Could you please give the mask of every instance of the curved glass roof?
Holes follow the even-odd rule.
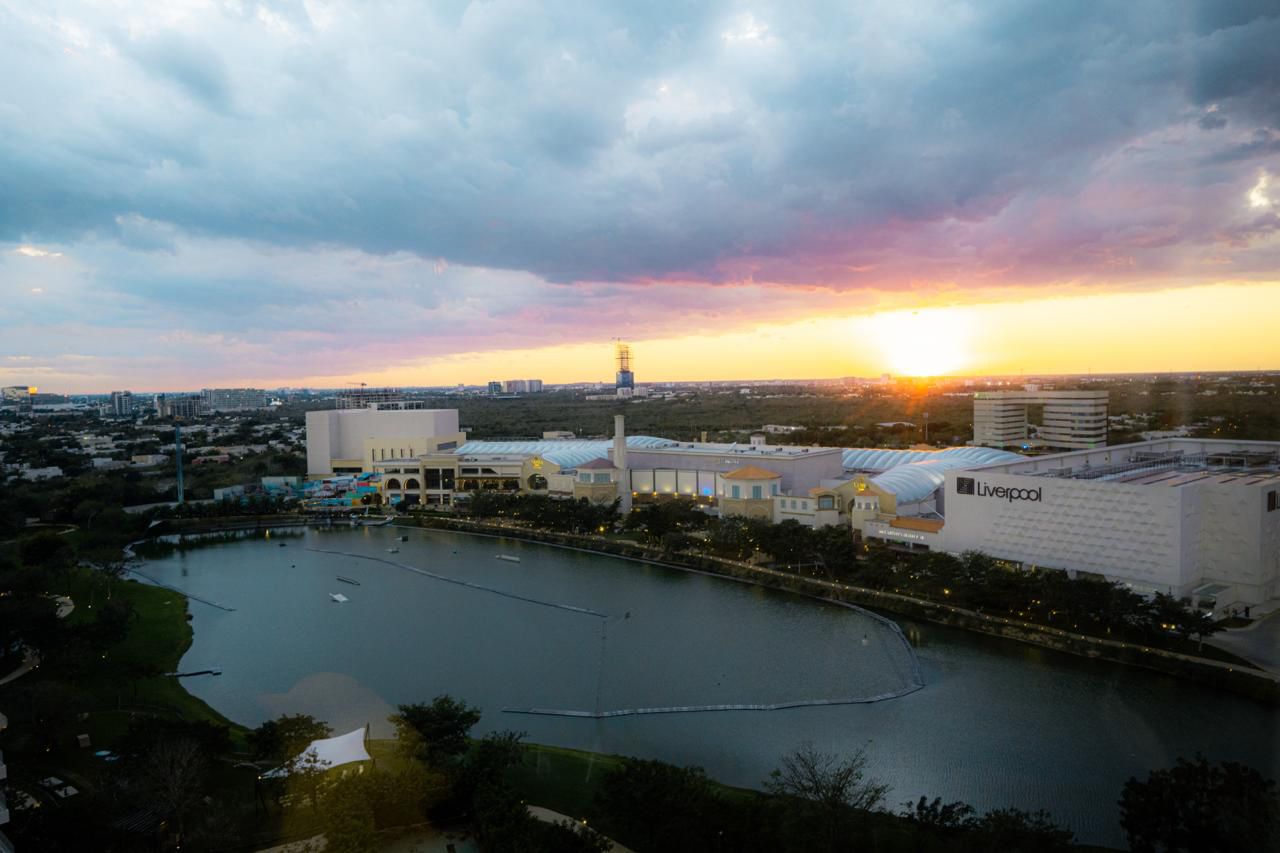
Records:
[[[456,450],[457,455],[485,454],[537,455],[565,469],[572,468],[597,458],[610,458],[613,443],[611,439],[573,439],[569,440],[468,441]],[[672,440],[650,436],[626,436],[627,448],[656,448],[676,444]]]
[[[880,472],[870,478],[878,486],[894,493],[902,504],[924,500],[945,482],[945,472],[949,469],[1020,460],[1019,454],[992,448],[978,447],[955,447],[941,450],[902,450],[867,448],[844,449],[843,468],[850,471]],[[568,440],[468,441],[456,450],[457,454],[539,455],[566,470],[598,458],[610,458],[612,439],[573,439]],[[626,438],[628,448],[658,448],[679,444],[673,440],[651,436],[634,435]]]
[[[848,470],[862,470],[866,471],[885,470],[905,464],[934,459],[962,459],[967,464],[978,465],[1017,460],[1023,458],[1016,454],[995,448],[981,447],[954,447],[941,450],[903,450],[872,448],[845,449],[843,457],[844,468]]]
[[[894,493],[898,501],[905,504],[924,500],[945,483],[945,472],[952,469],[1019,460],[1024,457],[1008,451],[983,447],[958,447],[935,451],[916,451],[869,449],[845,450],[845,469],[884,470],[869,479],[879,487]]]

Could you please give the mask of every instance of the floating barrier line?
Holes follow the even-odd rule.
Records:
[[[683,713],[747,711],[775,711],[806,707],[869,704],[896,699],[922,689],[923,684],[913,684],[901,690],[868,697],[827,699],[801,700],[770,704],[730,704],[642,708],[601,711],[531,708],[502,708],[503,713],[601,719],[639,715]]]
[[[314,548],[307,548],[308,551],[368,560],[388,564],[433,579],[529,603],[603,619],[609,615],[586,608],[546,601],[501,590],[438,574],[412,566],[383,558],[348,552]]]
[[[127,568],[126,572],[142,578],[154,585],[183,595],[189,599],[227,612],[234,612],[235,608],[226,606],[210,600],[202,598],[189,592],[168,584],[161,582],[157,579],[133,568]]]
[[[530,542],[545,547],[555,548],[655,566],[675,571],[679,571],[766,589],[776,589],[750,578],[724,574],[649,558],[618,554],[567,544],[522,538],[514,533],[509,535],[459,528],[424,528],[441,532],[496,539],[516,539],[523,542]],[[917,686],[907,693],[925,686],[923,676],[915,650],[896,621],[857,604],[812,593],[789,589],[781,589],[786,593],[854,610],[889,628],[900,640],[908,655],[911,672],[910,676]]]

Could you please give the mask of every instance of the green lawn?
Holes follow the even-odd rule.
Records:
[[[187,692],[178,679],[169,677],[135,677],[138,672],[177,672],[181,658],[192,643],[193,632],[187,617],[187,599],[181,593],[131,580],[114,584],[111,596],[125,598],[133,605],[135,616],[127,636],[120,642],[103,651],[101,663],[75,682],[77,689],[86,693],[86,706],[94,712],[116,709],[136,708],[180,716],[189,720],[203,720],[230,727],[234,741],[241,742],[245,730]],[[68,619],[70,625],[92,622],[94,608],[107,600],[106,584],[90,570],[76,570],[59,591],[73,598],[76,608]],[[124,731],[117,719],[94,726],[106,737]],[[45,672],[41,676],[56,679],[57,672]]]

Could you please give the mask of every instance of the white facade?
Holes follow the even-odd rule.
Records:
[[[373,470],[373,462],[392,459],[403,459],[443,450],[452,450],[465,441],[465,435],[458,430],[458,411],[453,409],[383,410],[369,408],[312,411],[306,414],[307,457],[308,477],[317,478],[338,474]]]
[[[1021,462],[947,472],[941,548],[954,553],[972,550],[1030,566],[1096,573],[1143,591],[1186,596],[1205,586],[1219,586],[1218,601],[1257,604],[1280,595],[1280,443],[1210,441],[1181,439],[1038,457]],[[1234,465],[1229,454],[1256,454],[1252,464]]]
[[[779,474],[779,492],[802,493],[844,474],[843,451],[837,448],[781,446],[752,446],[685,442],[652,448],[630,448],[627,452],[629,462],[624,467],[628,469],[630,490],[638,495],[681,495],[687,497],[712,498],[718,494],[717,477],[744,466],[752,466]]]
[[[1017,447],[1027,444],[1029,435],[1028,406],[1042,406],[1044,411],[1037,444],[1045,447],[1067,449],[1087,449],[1106,445],[1107,436],[1109,395],[1108,391],[1046,391],[1030,384],[1025,390],[974,393],[974,444],[979,446],[1002,447]]]

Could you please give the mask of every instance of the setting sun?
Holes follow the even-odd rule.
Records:
[[[958,373],[972,362],[966,313],[953,309],[925,309],[879,314],[857,321],[863,332],[868,331],[879,349],[883,363],[889,365],[893,373],[908,376],[938,376]]]

